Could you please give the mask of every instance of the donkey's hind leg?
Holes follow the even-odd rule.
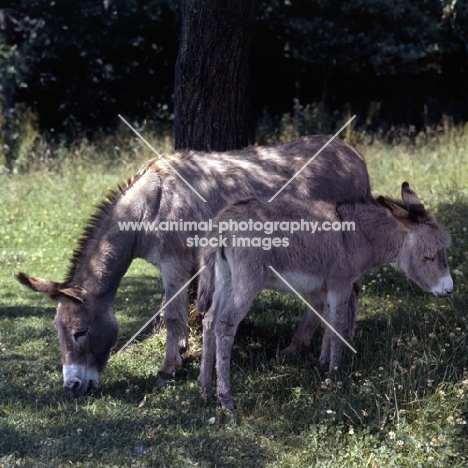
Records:
[[[320,319],[315,312],[313,312],[308,306],[304,315],[296,332],[293,337],[290,345],[280,352],[280,361],[283,361],[287,356],[292,355],[308,347],[309,347],[311,339],[315,331],[318,327],[320,323]],[[320,291],[306,294],[306,300],[313,308],[317,312],[323,316],[324,306],[324,302]]]

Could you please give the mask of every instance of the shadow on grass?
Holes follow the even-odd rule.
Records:
[[[133,277],[123,277],[116,297],[114,307],[114,312],[122,317],[124,323],[120,323],[120,334],[117,349],[121,347],[134,333],[160,309],[163,292],[161,286],[159,278],[149,276]],[[159,323],[161,317],[158,317],[145,329],[139,337],[139,341],[150,334],[155,324]]]
[[[265,449],[259,447],[254,436],[239,436],[235,431],[219,433],[217,424],[210,423],[207,413],[199,408],[192,409],[192,415],[187,416],[187,408],[181,408],[171,395],[166,395],[164,408],[126,409],[125,413],[100,415],[93,414],[93,401],[88,399],[88,406],[82,405],[76,413],[73,404],[65,405],[53,410],[55,423],[51,424],[43,420],[35,426],[23,427],[18,431],[14,426],[14,421],[7,418],[0,418],[0,427],[2,431],[2,438],[0,442],[0,456],[5,457],[11,456],[29,460],[48,460],[52,467],[84,462],[92,466],[109,463],[113,466],[128,466],[140,463],[144,466],[205,466],[221,466],[226,467],[251,466],[262,467],[267,456]],[[229,416],[219,415],[220,422],[228,423]]]
[[[39,307],[21,306],[16,307],[14,306],[0,306],[0,320],[3,318],[17,319],[24,318],[37,317],[41,318],[48,317],[53,318],[55,314],[55,308],[46,307],[46,308]]]

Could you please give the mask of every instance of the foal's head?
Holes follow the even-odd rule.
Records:
[[[431,292],[436,296],[443,297],[453,293],[453,281],[451,277],[446,257],[446,249],[450,244],[450,234],[430,216],[414,191],[410,187],[405,181],[402,185],[402,204],[380,197],[379,201],[385,206],[390,209],[399,229],[407,234],[405,241],[398,255],[397,262],[403,269],[408,277],[419,285],[424,291]]]

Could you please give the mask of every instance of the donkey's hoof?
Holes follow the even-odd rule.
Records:
[[[157,374],[157,385],[160,387],[164,387],[167,383],[168,381],[173,379],[174,378],[174,374],[167,373],[163,371],[159,371]]]
[[[189,351],[189,346],[188,339],[186,338],[182,338],[178,341],[178,346],[179,352],[180,354],[184,354]]]
[[[286,359],[288,357],[297,353],[297,348],[292,345],[291,345],[280,351],[278,360],[279,360],[280,363],[283,363]]]
[[[321,367],[327,367],[330,365],[330,367],[332,367],[330,364],[331,358],[329,352],[326,352],[322,350],[322,351],[319,358],[319,363]]]
[[[232,411],[235,409],[235,405],[231,396],[229,395],[218,394],[218,398],[220,402],[223,409],[227,411]]]

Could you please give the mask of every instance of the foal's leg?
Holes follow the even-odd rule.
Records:
[[[225,308],[220,312],[215,325],[216,343],[216,360],[217,382],[217,394],[223,409],[230,410],[234,410],[234,404],[231,392],[230,373],[231,357],[232,347],[239,323],[245,318],[256,294],[244,296],[243,298],[235,297],[232,292],[227,301]]]
[[[164,304],[170,302],[164,309],[164,319],[167,331],[166,344],[166,352],[162,368],[158,373],[158,384],[163,385],[173,376],[176,371],[182,364],[182,360],[180,350],[186,350],[188,346],[187,312],[189,303],[187,287],[182,291],[179,291],[182,287],[190,278],[192,262],[173,259],[173,261],[161,262],[161,271],[164,287]]]
[[[320,323],[320,319],[308,306],[304,315],[296,332],[293,337],[290,345],[280,352],[280,360],[282,361],[288,356],[296,353],[303,349],[307,348],[310,344],[311,339],[315,331],[318,327]],[[320,291],[306,294],[306,300],[315,310],[317,312],[323,316],[324,306],[324,302]]]
[[[362,284],[360,280],[353,283],[352,291],[348,303],[348,332],[347,337],[351,342],[354,338],[355,332],[355,327],[356,317],[359,305],[359,295],[362,288]]]
[[[219,308],[218,314],[215,325],[216,343],[216,355],[217,389],[218,397],[223,408],[227,410],[234,410],[234,404],[231,392],[230,375],[231,353],[236,332],[239,324],[246,316],[255,297],[263,288],[267,281],[269,272],[260,265],[252,264],[241,264],[236,265],[233,272],[232,281],[226,291],[226,300],[222,308]]]
[[[205,315],[203,322],[203,344],[200,368],[200,373],[198,379],[198,384],[202,390],[202,394],[205,399],[209,398],[213,395],[212,380],[212,374],[216,352],[216,339],[214,329],[214,325],[216,322],[216,317],[217,309],[214,301],[213,304]]]
[[[212,304],[205,316],[203,320],[203,347],[201,360],[200,373],[198,379],[198,383],[202,390],[203,398],[209,398],[213,395],[212,382],[212,374],[216,353],[216,346],[215,325],[219,314],[219,310],[223,310],[226,303],[227,295],[231,289],[225,285],[223,281],[219,281],[214,292],[212,300]]]
[[[339,364],[341,356],[342,341],[337,332],[342,338],[347,339],[349,334],[349,302],[352,289],[351,283],[349,286],[339,285],[336,287],[331,286],[327,294],[327,299],[328,315],[327,320],[333,327],[335,331],[332,330],[325,324],[326,329],[324,335],[320,360],[320,364],[325,365],[328,361],[329,365],[329,374],[331,375]]]
[[[346,318],[343,317],[343,322],[346,324],[343,330],[343,338],[350,342],[354,340],[355,320],[359,303],[359,295],[362,285],[360,280],[358,280],[352,285],[352,289],[348,301],[348,308]],[[325,325],[320,361],[322,365],[328,364],[332,361],[331,356],[331,345],[332,339],[335,334],[329,327]],[[327,321],[330,318],[325,317]]]

